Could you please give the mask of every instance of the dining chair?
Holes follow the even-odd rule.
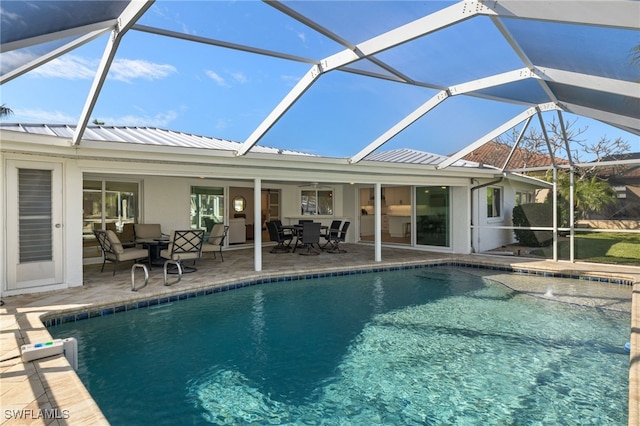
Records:
[[[323,250],[327,248],[331,243],[334,238],[336,238],[339,232],[342,221],[340,220],[333,220],[330,226],[322,236],[326,241],[322,247]]]
[[[307,250],[299,253],[301,255],[317,255],[320,253],[315,248],[315,246],[319,246],[321,223],[317,222],[304,222],[302,230],[302,235],[300,239],[302,244],[302,248]]]
[[[350,225],[350,221],[346,221],[340,230],[331,241],[331,247],[327,249],[328,252],[333,253],[346,253],[346,250],[343,250],[339,245],[341,242],[345,242],[347,232]]]
[[[291,233],[285,234],[282,229],[278,229],[278,225],[276,221],[268,221],[266,223],[267,229],[269,233],[270,241],[278,243],[269,251],[272,253],[280,253],[289,252],[289,246],[291,243],[293,236]],[[285,243],[289,243],[286,246]]]

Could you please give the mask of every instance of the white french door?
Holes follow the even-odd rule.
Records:
[[[62,283],[63,278],[63,268],[62,189],[62,167],[60,163],[8,160],[6,169],[7,179],[7,289],[11,290]]]

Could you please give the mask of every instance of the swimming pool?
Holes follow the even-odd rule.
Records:
[[[629,338],[630,314],[554,303],[513,292],[501,284],[485,280],[468,270],[439,267],[274,283],[250,287],[48,328],[53,337],[77,337],[79,345],[79,375],[111,424],[318,424],[586,424],[626,424],[629,358],[623,347]]]

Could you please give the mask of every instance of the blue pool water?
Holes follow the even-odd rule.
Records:
[[[260,285],[56,326],[49,329],[54,338],[76,337],[80,346],[78,374],[112,425],[157,424],[427,424],[431,425],[544,424],[627,424],[629,358],[623,347],[630,335],[630,315],[551,302],[513,292],[506,287],[455,268],[426,268]]]

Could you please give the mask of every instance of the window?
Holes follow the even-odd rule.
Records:
[[[138,197],[139,191],[137,182],[122,182],[97,179],[93,180],[85,179],[83,183],[83,246],[88,249],[83,251],[85,257],[101,256],[101,252],[95,249],[98,245],[93,234],[93,229],[111,229],[118,233],[124,232],[125,224],[132,224],[137,222],[138,212]]]
[[[224,220],[224,189],[220,187],[194,187],[191,188],[191,206],[190,210],[191,226],[194,229],[205,229],[209,233],[215,223],[222,223]]]
[[[416,215],[416,244],[445,247],[450,247],[450,230],[451,226],[450,211],[450,187],[446,186],[428,186],[426,187],[416,187],[415,191]]]
[[[301,215],[333,215],[333,190],[303,190],[301,193]]]
[[[519,205],[533,203],[534,197],[533,193],[529,192],[516,191],[516,205]]]
[[[498,218],[502,216],[502,188],[496,187],[488,187],[487,190],[487,218]]]

